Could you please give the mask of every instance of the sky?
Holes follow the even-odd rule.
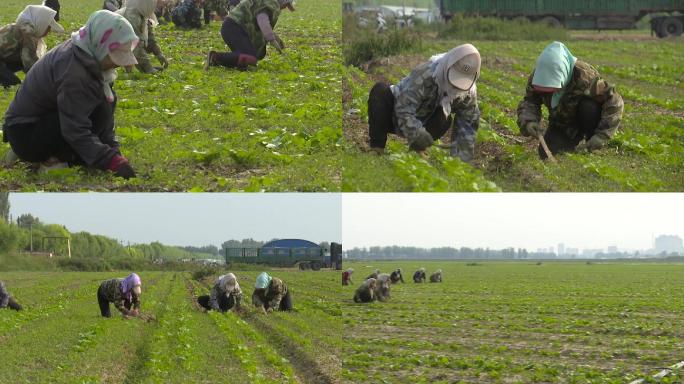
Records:
[[[432,193],[394,194],[343,194],[342,234],[344,248],[393,245],[426,247],[452,246],[481,247],[499,249],[508,247],[523,248],[534,251],[540,248],[557,247],[560,242],[572,248],[604,249],[613,244],[624,250],[643,250],[651,248],[653,235],[670,234],[684,237],[684,194],[586,193],[561,194],[557,193],[495,194],[436,194]]]
[[[157,241],[167,245],[194,246],[215,245],[219,247],[225,240],[234,239],[253,238],[257,240],[269,240],[273,238],[301,238],[319,243],[323,241],[341,242],[341,198],[339,194],[277,193],[268,194],[168,193],[147,194],[143,193],[42,193],[10,193],[10,213],[15,218],[24,213],[30,213],[45,223],[63,224],[72,232],[86,231],[133,243],[146,243]]]

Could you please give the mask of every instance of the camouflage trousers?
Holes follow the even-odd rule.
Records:
[[[394,123],[394,96],[388,84],[377,82],[370,91],[368,103],[369,136],[371,148],[385,148],[388,134],[392,133],[401,136]],[[462,124],[458,119],[451,135],[452,146],[450,155],[459,157],[464,161],[469,161],[473,158],[477,125]],[[445,116],[441,108],[436,108],[431,115],[422,120],[424,128],[436,140],[444,136],[452,126],[453,118]]]
[[[549,123],[549,127],[544,136],[544,138],[550,151],[554,154],[564,152],[573,151],[582,140],[591,138],[595,132],[601,119],[602,107],[599,103],[587,97],[579,102],[575,119],[573,123],[577,128],[578,134],[574,137],[568,136],[566,129],[556,124],[552,121]],[[538,149],[538,153],[541,159],[546,159],[547,156],[540,143]]]

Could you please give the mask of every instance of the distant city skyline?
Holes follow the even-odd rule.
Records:
[[[607,249],[610,245],[625,250],[646,250],[653,247],[653,237],[662,234],[684,236],[684,194],[609,194],[593,193],[521,194],[426,194],[393,193],[389,194],[344,194],[342,199],[343,241],[345,248],[394,245],[427,248],[441,247],[523,248],[533,252],[540,248],[556,247],[562,242],[567,248],[587,249]]]

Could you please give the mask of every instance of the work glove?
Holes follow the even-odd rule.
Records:
[[[108,169],[114,172],[116,176],[121,177],[128,180],[136,177],[135,173],[133,169],[130,165],[127,159],[121,155],[116,154],[110,162]]]
[[[542,126],[539,122],[529,122],[525,124],[524,129],[520,131],[523,135],[524,136],[528,136],[535,137],[542,136],[546,133],[545,132]]]
[[[433,144],[434,140],[431,134],[424,129],[419,129],[418,133],[414,139],[410,144],[410,148],[416,151],[421,152],[428,148]]]
[[[158,60],[162,66],[163,69],[167,69],[169,65],[169,63],[165,56],[161,55],[157,57],[158,59]]]
[[[599,149],[604,145],[604,140],[596,135],[594,135],[588,140],[584,141],[577,145],[575,151],[579,153],[591,152],[595,150]]]

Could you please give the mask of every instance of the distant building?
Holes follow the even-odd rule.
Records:
[[[609,254],[614,254],[618,252],[618,247],[616,246],[609,246],[607,251],[608,251]]]
[[[656,253],[660,253],[664,252],[669,253],[680,253],[684,252],[684,247],[682,238],[678,236],[674,235],[661,235],[656,237],[654,245]]]
[[[563,243],[559,243],[558,246],[558,256],[562,256],[566,254],[565,245]]]
[[[579,249],[577,248],[567,248],[566,250],[566,254],[571,257],[578,256],[579,254]]]

